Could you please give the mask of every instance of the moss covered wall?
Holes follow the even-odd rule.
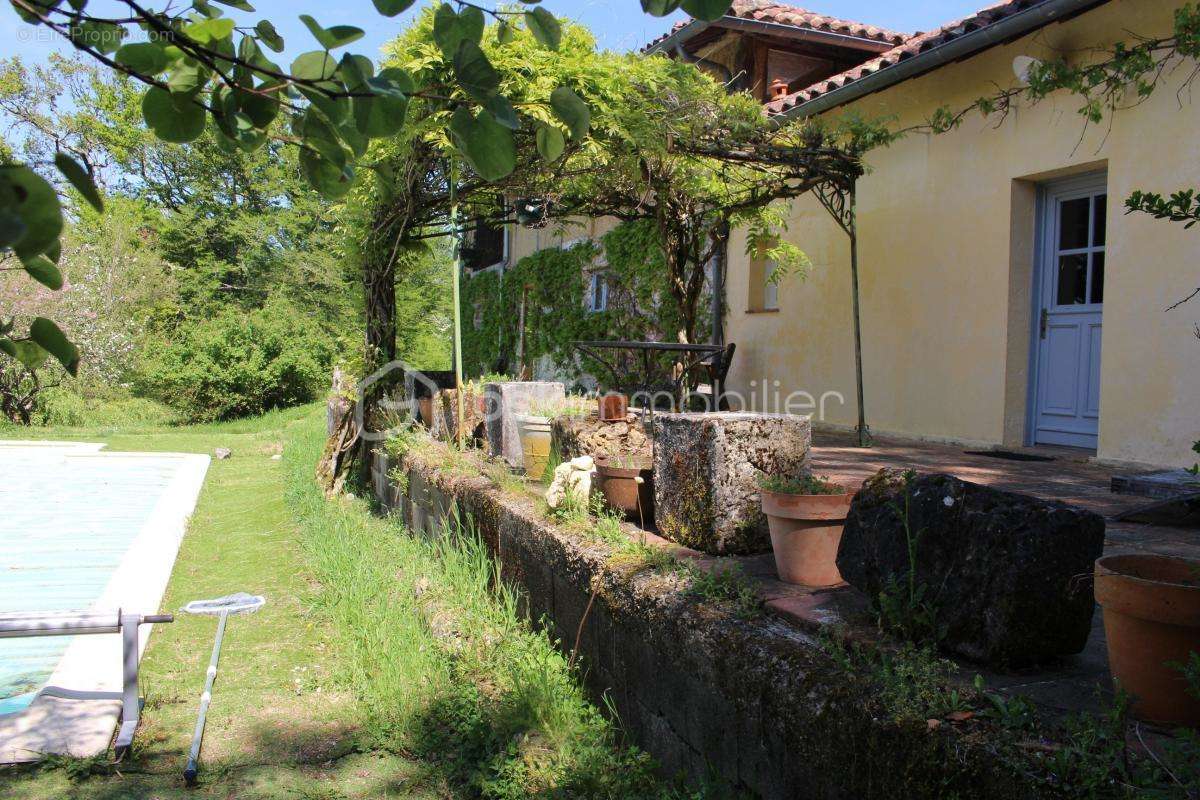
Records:
[[[585,239],[568,246],[541,249],[523,257],[503,273],[482,272],[464,281],[462,299],[464,369],[469,376],[495,371],[517,371],[522,304],[524,308],[524,364],[535,364],[544,357],[570,372],[576,361],[571,342],[582,340],[659,340],[675,329],[678,316],[667,291],[662,252],[655,230],[648,222],[621,224],[595,240]],[[588,308],[591,273],[602,270],[609,283],[608,310],[592,313]],[[700,330],[707,330],[710,301],[702,296]]]

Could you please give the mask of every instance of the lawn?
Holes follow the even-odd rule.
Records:
[[[230,620],[207,729],[201,789],[185,791],[181,777],[215,628],[215,619],[179,616],[173,625],[156,626],[142,666],[147,703],[133,758],[112,770],[102,763],[53,760],[45,768],[0,771],[0,798],[29,800],[206,797],[273,800],[277,798],[419,798],[439,796],[415,777],[423,772],[412,761],[378,750],[364,750],[357,745],[361,709],[353,693],[338,678],[337,634],[326,616],[312,609],[315,587],[301,546],[298,521],[285,503],[285,463],[279,458],[290,430],[313,425],[321,411],[312,406],[237,422],[201,426],[79,429],[0,428],[0,437],[103,441],[113,450],[212,453],[217,446],[232,449],[231,459],[213,461],[163,602],[163,610],[177,610],[188,601],[243,590],[267,596],[269,604],[257,614]]]
[[[496,565],[467,525],[449,529],[436,539],[413,538],[395,519],[377,517],[359,498],[325,499],[313,480],[314,465],[324,442],[323,412],[314,406],[241,422],[200,426],[115,429],[0,429],[0,436],[105,441],[113,449],[211,453],[217,446],[232,449],[232,459],[214,460],[168,587],[164,610],[176,610],[189,600],[243,590],[268,596],[263,612],[231,620],[208,726],[199,790],[184,790],[181,776],[215,626],[212,618],[185,618],[155,631],[144,661],[146,711],[135,752],[125,764],[51,758],[40,767],[0,770],[0,800],[220,797],[240,800],[469,797],[676,798],[696,796],[658,778],[649,757],[625,743],[618,727],[589,702],[574,670],[549,639],[518,614],[518,597],[498,580]]]

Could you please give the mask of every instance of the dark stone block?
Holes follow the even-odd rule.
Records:
[[[1094,607],[1090,574],[1103,549],[1105,524],[1099,515],[1063,504],[973,484],[948,475],[921,476],[907,482],[902,474],[885,470],[866,482],[855,498],[847,520],[837,562],[844,580],[874,598],[892,581],[907,584],[910,568],[905,516],[907,494],[907,529],[915,539],[915,574],[945,631],[944,649],[984,663],[1017,666],[1080,652],[1086,644]]]

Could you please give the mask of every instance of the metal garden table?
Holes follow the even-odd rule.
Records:
[[[727,358],[732,356],[734,345],[697,344],[645,341],[577,341],[572,344],[578,352],[598,362],[612,374],[615,388],[626,393],[631,389],[652,393],[657,387],[649,380],[654,371],[652,364],[654,356],[661,354],[673,354],[677,356],[677,362],[663,379],[671,386],[674,401],[681,401],[688,374],[699,366],[709,367],[713,373],[712,387],[714,400],[721,397]],[[618,358],[620,353],[628,353],[636,357],[640,355],[646,382],[632,386],[624,377]]]

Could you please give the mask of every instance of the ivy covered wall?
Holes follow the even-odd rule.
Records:
[[[526,257],[502,274],[486,271],[464,281],[462,298],[464,372],[471,377],[498,370],[517,372],[523,305],[524,309],[524,364],[532,367],[545,355],[561,370],[574,373],[575,355],[570,343],[580,340],[652,340],[673,339],[679,314],[667,290],[663,253],[654,228],[648,221],[622,224],[595,241],[584,241],[567,248],[546,248]],[[608,310],[593,312],[588,309],[590,275],[602,270],[608,282]],[[707,296],[701,300],[701,330],[707,330],[711,304]]]

